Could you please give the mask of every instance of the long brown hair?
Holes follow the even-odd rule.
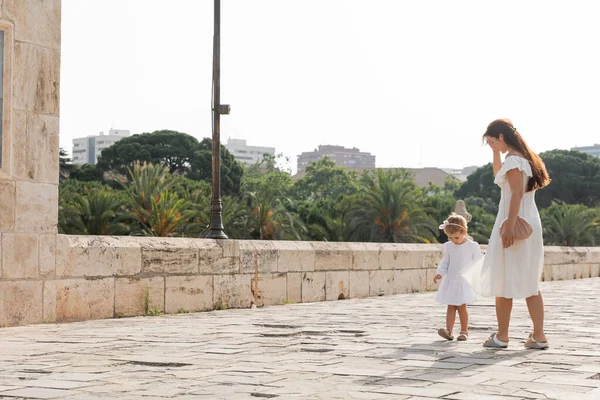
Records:
[[[503,136],[503,140],[510,149],[521,154],[524,158],[528,160],[531,166],[533,176],[529,179],[527,187],[528,192],[544,188],[549,184],[551,180],[548,174],[544,163],[540,157],[534,152],[529,147],[509,119],[497,119],[488,125],[487,129],[483,137],[484,140],[489,137],[498,139],[501,133]]]

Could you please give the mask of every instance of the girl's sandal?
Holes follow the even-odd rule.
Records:
[[[458,337],[457,338],[458,341],[464,341],[468,340],[469,333],[466,331],[461,331]]]
[[[483,343],[483,347],[490,348],[502,349],[506,349],[508,346],[508,342],[505,342],[500,340],[496,337],[496,333],[495,333],[490,336],[490,338]]]
[[[533,349],[544,350],[549,348],[549,344],[547,341],[543,342],[538,341],[533,338],[533,334],[530,334],[528,340],[525,344],[525,348],[529,349]]]
[[[443,329],[443,328],[438,330],[438,335],[445,339],[450,341],[454,340],[454,337],[448,329]]]

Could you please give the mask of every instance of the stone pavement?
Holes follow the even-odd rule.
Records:
[[[553,399],[600,399],[600,279],[543,283],[547,312],[547,332],[553,348],[546,351],[526,351],[522,344],[530,329],[523,300],[516,302],[509,350],[484,350],[480,344],[494,328],[494,310],[489,300],[470,308],[472,339],[467,343],[446,342],[437,337],[436,330],[444,325],[445,307],[434,303],[434,293],[422,293],[365,299],[176,315],[95,321],[56,325],[42,325],[0,329],[0,398],[117,399],[251,399],[264,398],[287,399],[390,399],[401,400],[446,399],[450,400]]]

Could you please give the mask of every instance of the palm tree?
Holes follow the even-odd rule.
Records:
[[[404,174],[398,174],[393,171],[386,171],[378,170],[376,174],[365,174],[362,179],[367,190],[362,199],[353,210],[354,219],[353,224],[358,230],[356,236],[370,241],[399,243],[400,242],[415,242],[428,243],[435,242],[437,227],[436,222],[431,219],[418,204],[418,190],[413,182],[408,179]]]
[[[179,233],[183,234],[184,227],[194,214],[185,200],[180,198],[174,193],[168,192],[173,183],[167,167],[148,163],[141,164],[137,161],[132,169],[128,169],[130,182],[120,182],[128,195],[131,208],[140,226],[141,233],[152,236],[172,236]]]
[[[598,226],[594,210],[583,205],[571,204],[567,204],[560,202],[554,202],[551,206],[543,210],[541,214],[544,231],[544,237],[547,244],[567,246],[578,246],[595,245]]]
[[[134,216],[126,210],[127,199],[119,194],[107,189],[96,189],[83,194],[73,194],[61,203],[61,217],[59,221],[61,232],[69,234],[94,235],[127,235],[130,231],[129,224]]]
[[[290,212],[287,208],[292,206],[292,201],[288,198],[281,195],[276,188],[272,190],[263,190],[259,192],[253,192],[249,193],[250,207],[250,212],[248,224],[252,236],[257,239],[262,240],[275,240],[279,239],[294,240],[301,240],[306,231],[306,227],[295,213]]]

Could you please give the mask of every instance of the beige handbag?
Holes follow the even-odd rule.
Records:
[[[533,233],[533,229],[530,223],[524,218],[518,215],[514,225],[513,234],[513,240],[524,240],[530,237]],[[505,218],[500,227],[499,232],[501,237],[502,237],[507,228],[507,224],[508,218]],[[522,212],[524,204],[524,196],[523,194],[522,203],[519,212]],[[509,216],[508,215],[509,211],[507,210],[505,215]]]

